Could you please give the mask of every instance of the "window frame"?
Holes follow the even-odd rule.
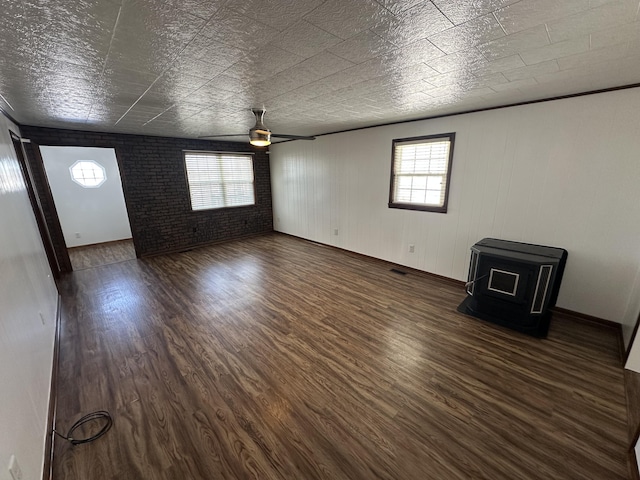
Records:
[[[205,212],[210,211],[218,211],[230,209],[254,207],[258,204],[256,181],[255,162],[255,153],[251,152],[235,151],[237,152],[223,151],[199,150],[183,150],[183,158],[184,176],[188,195],[190,210],[191,213]],[[186,158],[187,154],[206,154],[222,156],[227,156],[250,157],[253,177],[252,188],[253,186],[253,203],[251,204],[203,208],[194,210],[193,205],[191,191],[191,184],[189,180],[189,176]]]
[[[392,208],[432,212],[437,213],[447,213],[451,178],[451,172],[454,149],[455,137],[455,132],[395,139],[392,140],[389,198],[388,208]],[[432,141],[437,139],[448,140],[450,145],[449,148],[449,157],[447,163],[446,179],[443,206],[433,206],[415,203],[406,203],[394,201],[395,161],[396,144],[413,142],[414,143],[423,140],[427,140]]]
[[[102,164],[95,160],[89,159],[80,159],[82,160],[77,160],[69,167],[69,171],[70,175],[72,181],[83,188],[90,189],[96,189],[101,187],[107,180],[107,175],[106,168]],[[92,168],[92,171],[96,171],[98,170],[102,172],[102,178],[98,183],[94,185],[89,185],[82,182],[89,177],[82,176],[81,178],[77,178],[74,174],[74,169],[80,165],[80,170],[82,172],[86,171],[81,165],[82,163],[93,164],[96,168]],[[94,175],[94,179],[98,179]]]

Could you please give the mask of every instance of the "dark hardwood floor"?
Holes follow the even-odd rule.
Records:
[[[132,239],[121,240],[96,244],[69,248],[68,251],[73,270],[79,270],[117,263],[124,261],[131,260],[136,258],[135,250]]]
[[[548,339],[539,340],[459,314],[455,309],[465,295],[461,288],[428,276],[394,274],[390,264],[278,234],[196,249],[189,252],[130,261],[74,272],[62,282],[63,315],[58,394],[57,428],[64,431],[81,415],[99,409],[109,409],[115,421],[112,430],[93,444],[74,446],[55,439],[54,480],[141,479],[492,479],[627,479],[627,433],[625,394],[616,331],[554,315]]]

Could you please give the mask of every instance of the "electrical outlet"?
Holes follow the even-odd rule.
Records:
[[[415,245],[413,244],[409,244],[408,249],[409,253],[414,253],[415,251]]]
[[[75,233],[75,238],[79,238],[77,239],[81,238],[81,234],[78,232]]]
[[[11,475],[13,480],[23,480],[23,475],[20,467],[15,456],[16,455],[12,455],[10,459],[9,466],[9,471]]]
[[[339,232],[338,228],[335,228],[334,231],[334,235],[335,235],[337,236]]]

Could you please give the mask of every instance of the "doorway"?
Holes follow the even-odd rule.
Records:
[[[18,161],[20,166],[36,221],[46,255],[53,276],[57,281],[60,277],[61,269],[57,258],[56,257],[50,232],[47,225],[41,203],[35,192],[33,181],[33,173],[27,161],[24,152],[21,138],[10,130],[10,135]]]
[[[136,258],[115,150],[111,148],[40,146],[42,159],[73,269],[77,270],[126,261]]]

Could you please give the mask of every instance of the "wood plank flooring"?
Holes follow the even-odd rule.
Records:
[[[57,428],[64,431],[82,414],[107,408],[115,418],[113,430],[95,443],[73,447],[60,439],[55,440],[54,480],[139,479],[439,479],[601,479],[627,479],[627,435],[625,395],[616,332],[596,325],[585,325],[555,314],[547,340],[534,339],[457,313],[455,309],[465,295],[460,287],[413,273],[402,276],[389,271],[392,265],[276,233],[171,255],[135,260],[74,272],[62,284],[63,313]]]
[[[135,250],[132,239],[125,239],[123,240],[69,248],[68,251],[73,270],[79,270],[131,260],[136,258]]]

